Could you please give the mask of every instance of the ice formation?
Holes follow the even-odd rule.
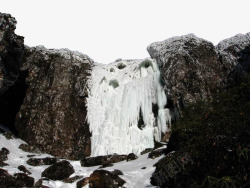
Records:
[[[91,133],[92,131],[91,144],[91,156],[103,155],[116,153],[119,154],[127,154],[132,152],[136,154],[147,148],[154,148],[154,139],[160,142],[161,136],[161,132],[165,132],[169,130],[167,124],[170,123],[169,110],[164,108],[166,104],[166,97],[160,78],[160,72],[156,62],[151,59],[146,59],[144,60],[121,60],[108,65],[96,64],[93,68],[92,74],[89,85],[90,87],[89,96],[87,100],[88,115],[87,116]],[[139,129],[138,122],[140,118],[140,113],[143,120],[143,125]],[[158,105],[157,109],[158,113],[153,113],[153,104]]]

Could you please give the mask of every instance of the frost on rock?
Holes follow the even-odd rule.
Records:
[[[105,155],[114,153],[121,154],[126,154],[133,153],[138,154],[145,149],[154,147],[154,140],[161,141],[161,132],[165,133],[168,129],[167,124],[170,124],[169,111],[164,108],[166,104],[166,96],[160,81],[160,73],[156,61],[149,59],[145,60],[124,60],[107,65],[97,64],[93,67],[92,74],[89,85],[90,91],[87,101],[88,115],[87,113],[88,120],[92,134],[91,141],[91,156]],[[153,105],[157,103],[158,109],[157,118],[153,111]],[[144,125],[137,125],[141,115]],[[121,69],[118,65],[126,65]]]
[[[188,48],[185,48],[187,42],[191,44],[189,45],[201,45],[207,43],[211,43],[208,41],[198,37],[191,33],[186,35],[180,36],[176,36],[163,41],[155,42],[151,44],[147,47],[147,49],[150,55],[153,59],[156,59],[160,66],[165,66],[164,62],[168,62],[169,58],[175,54],[179,54],[182,56],[189,55],[189,51]],[[169,68],[171,67],[170,65]]]
[[[216,47],[217,50],[220,55],[221,60],[224,66],[228,69],[228,73],[231,71],[238,62],[238,53],[240,52],[248,46],[250,45],[250,32],[245,34],[238,34],[233,37],[220,41]]]

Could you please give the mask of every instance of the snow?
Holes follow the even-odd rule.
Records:
[[[117,163],[115,163],[113,167],[104,168],[104,170],[112,171],[118,169],[122,171],[124,175],[119,176],[126,181],[125,187],[129,188],[140,187],[140,188],[147,187],[155,187],[150,184],[150,178],[155,169],[156,168],[152,166],[159,161],[163,156],[153,159],[148,158],[148,154],[145,154],[138,157],[138,159],[128,162],[124,161]],[[8,155],[8,160],[4,161],[10,166],[5,166],[0,168],[7,170],[9,174],[13,175],[15,173],[23,173],[18,170],[18,166],[23,165],[31,172],[30,176],[34,178],[36,183],[41,177],[41,173],[50,165],[32,166],[29,165],[25,162],[30,158],[26,155],[34,155],[34,153],[25,152],[17,147],[21,144],[25,142],[20,139],[11,139],[7,140],[3,134],[0,134],[0,151],[2,147],[6,148],[11,152]],[[92,172],[101,166],[87,167],[83,167],[80,165],[80,161],[74,161],[68,160],[74,168],[75,172],[70,177],[78,176],[89,177]],[[57,181],[49,180],[50,181],[43,180],[43,185],[53,188],[75,188],[77,181],[73,183],[65,183],[61,181]],[[47,154],[36,154],[35,153],[36,157],[42,158],[49,157],[54,157]],[[141,169],[142,167],[146,167],[146,169]],[[88,185],[84,187],[88,188]]]
[[[169,114],[169,110],[164,108],[167,100],[160,79],[160,72],[156,62],[150,58],[143,60],[121,60],[107,65],[101,64],[97,64],[93,67],[91,79],[89,81],[89,96],[87,99],[87,108],[88,112],[87,116],[91,133],[92,131],[91,144],[91,156],[105,155],[114,153],[121,154],[126,154],[133,153],[138,154],[145,149],[154,147],[154,139],[160,142],[161,136],[161,132],[165,133],[168,130],[167,123],[170,123]],[[138,121],[140,117],[140,111],[141,109],[144,124],[142,130],[138,128]],[[158,118],[154,117],[152,110],[152,105],[157,103],[158,109]]]

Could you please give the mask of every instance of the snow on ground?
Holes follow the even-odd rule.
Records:
[[[104,168],[104,170],[112,171],[118,169],[122,171],[124,175],[119,176],[126,181],[125,187],[130,188],[134,188],[155,187],[150,184],[150,178],[155,169],[156,168],[152,166],[163,157],[159,157],[155,159],[149,159],[148,154],[144,154],[139,156],[137,160],[127,162],[123,161],[115,164],[111,167]],[[32,158],[37,158],[54,157],[47,154],[37,154],[26,152],[18,148],[21,143],[26,143],[20,139],[13,139],[7,140],[3,134],[0,134],[0,149],[3,147],[7,148],[10,152],[8,155],[8,159],[4,162],[10,165],[2,167],[1,168],[6,170],[12,175],[15,173],[22,173],[18,170],[18,166],[23,165],[33,174],[29,175],[34,178],[36,183],[41,177],[41,173],[50,165],[32,166],[29,165],[25,162],[30,158],[26,155],[37,155]],[[74,168],[75,171],[76,172],[69,177],[73,177],[77,175],[85,177],[89,177],[91,173],[95,170],[99,168],[99,166],[89,167],[83,167],[80,165],[80,161],[74,161],[68,160]],[[43,185],[53,188],[75,188],[77,181],[73,183],[64,183],[60,181],[55,181],[52,180],[48,181],[43,181]],[[142,167],[146,167],[146,169],[142,169]]]
[[[144,60],[121,60],[107,65],[101,64],[97,64],[93,67],[92,74],[89,85],[90,90],[88,100],[87,98],[88,120],[92,134],[91,141],[91,156],[105,155],[114,153],[121,154],[126,154],[133,153],[138,154],[145,149],[154,147],[154,140],[161,141],[161,132],[165,133],[169,128],[165,125],[171,120],[168,109],[164,108],[167,100],[160,78],[160,72],[157,63],[153,60],[148,58]],[[155,104],[158,108],[157,117],[155,117],[152,109]],[[140,113],[144,122],[140,129],[138,126],[138,122],[140,118]]]

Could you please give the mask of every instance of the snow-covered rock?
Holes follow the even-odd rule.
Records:
[[[29,177],[34,178],[35,185],[40,187],[43,185],[52,188],[56,187],[59,188],[74,188],[82,185],[86,185],[86,188],[90,186],[85,184],[85,180],[88,180],[91,174],[101,166],[83,167],[80,165],[80,161],[75,161],[67,160],[73,167],[75,171],[70,177],[61,181],[57,180],[50,180],[47,178],[42,178],[41,175],[44,170],[50,166],[48,165],[32,166],[26,163],[32,155],[32,158],[45,159],[53,156],[46,154],[37,154],[24,151],[18,148],[22,144],[26,143],[20,139],[15,138],[7,139],[4,135],[0,133],[0,150],[4,147],[9,150],[8,158],[5,162],[9,164],[1,168],[5,174],[0,174],[0,178],[1,186],[6,177],[10,180],[8,186],[15,186],[20,187],[15,182],[14,174],[19,174],[24,171],[28,173]],[[140,187],[155,187],[150,184],[150,178],[155,168],[153,165],[163,158],[161,157],[154,159],[148,158],[148,153],[143,155],[139,155],[137,159],[130,161],[124,161],[116,163],[111,167],[104,168],[104,170],[109,171],[117,177],[119,177],[127,182],[123,186],[129,188]],[[83,181],[79,180],[79,178],[83,178]],[[96,181],[92,177],[92,182]],[[60,161],[65,159],[57,159]]]

